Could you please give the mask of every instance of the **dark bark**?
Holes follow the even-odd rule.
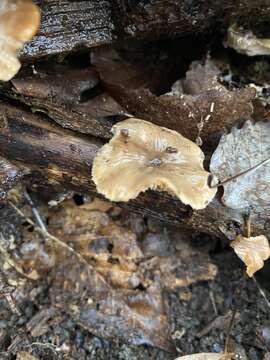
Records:
[[[2,103],[0,107],[0,113],[2,114],[0,130],[0,143],[1,155],[28,169],[35,177],[35,181],[47,183],[84,194],[96,194],[96,190],[91,178],[91,164],[102,142],[88,136],[81,135],[75,132],[64,129],[52,123],[42,116],[34,115],[15,107]],[[240,227],[243,221],[241,212],[231,210],[223,206],[217,198],[205,209],[200,211],[193,211],[175,198],[167,194],[158,192],[148,191],[132,201],[121,205],[145,215],[154,216],[167,222],[180,223],[197,230],[220,236],[225,235],[230,238],[240,231]],[[259,233],[270,233],[270,214],[265,213],[253,216],[254,232]]]
[[[132,1],[128,0],[99,0],[83,1],[36,0],[42,11],[42,21],[39,33],[32,41],[25,46],[21,53],[21,58],[38,58],[44,56],[68,52],[82,48],[88,48],[132,39],[139,40],[153,40],[205,33],[220,34],[224,33],[229,25],[236,22],[255,30],[260,29],[260,24],[265,25],[270,19],[269,4],[268,0],[248,0],[244,2],[239,0],[220,1],[212,0],[147,0]]]
[[[73,69],[69,67],[59,66],[59,64],[54,64],[53,69],[38,69],[36,76],[22,76],[12,80],[13,89],[3,89],[3,94],[30,106],[35,111],[44,112],[64,128],[68,128],[82,133],[104,138],[110,138],[110,130],[113,124],[110,118],[122,114],[124,109],[106,93],[101,91],[99,87],[99,76],[92,67],[84,69]]]
[[[21,53],[21,58],[36,58],[44,56],[68,52],[82,48],[89,48],[111,43],[112,41],[112,34],[113,24],[111,18],[111,6],[109,1],[105,0],[77,1],[39,0],[35,2],[40,6],[42,15],[41,26],[39,31],[36,37],[24,47]]]

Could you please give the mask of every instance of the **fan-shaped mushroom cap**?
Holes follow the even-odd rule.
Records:
[[[17,58],[17,51],[23,47],[24,42],[28,41],[34,36],[38,29],[40,21],[40,12],[38,7],[29,0],[1,0],[0,7],[0,80],[8,81],[17,73],[21,66],[19,61]]]
[[[110,142],[102,147],[98,153],[93,163],[92,176],[98,191],[111,201],[126,201],[136,198],[140,192],[150,189],[157,189],[167,191],[177,196],[183,203],[191,206],[195,209],[201,209],[207,206],[216,193],[216,189],[211,189],[208,185],[208,178],[210,174],[203,169],[204,154],[198,146],[178,133],[169,129],[161,127],[140,119],[131,118],[113,126],[112,131],[114,135]]]
[[[270,249],[268,239],[263,235],[258,236],[254,237],[245,237],[241,235],[238,235],[235,240],[232,241],[230,245],[238,256],[245,264],[247,267],[247,272],[248,276],[252,277],[254,273],[261,269],[264,265],[264,261],[270,257]]]

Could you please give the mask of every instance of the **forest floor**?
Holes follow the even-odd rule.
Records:
[[[267,352],[270,351],[270,306],[267,298],[270,298],[270,290],[267,275],[270,266],[268,262],[264,269],[257,274],[256,281],[245,278],[243,266],[228,245],[202,234],[197,236],[186,234],[183,229],[169,226],[152,219],[143,219],[140,215],[113,208],[108,204],[98,202],[95,211],[107,213],[113,224],[130,229],[137,234],[137,238],[142,248],[145,240],[148,244],[152,235],[161,244],[165,237],[173,237],[174,244],[185,242],[187,237],[193,236],[192,242],[195,247],[191,269],[197,266],[196,257],[200,252],[208,253],[210,262],[217,266],[216,276],[210,281],[200,281],[204,274],[198,274],[191,285],[166,290],[164,295],[168,305],[168,318],[171,336],[179,355],[201,352],[223,352],[225,339],[229,335],[230,349],[236,353],[235,359],[243,359],[258,360],[268,356]],[[178,354],[172,354],[153,346],[128,344],[120,338],[110,341],[94,335],[69,314],[64,304],[58,305],[56,311],[52,292],[55,291],[51,273],[57,259],[51,264],[44,251],[43,260],[31,261],[39,256],[33,244],[36,231],[14,208],[7,204],[1,206],[1,263],[0,348],[0,359],[79,359],[120,359],[124,360],[153,359],[174,359]],[[85,206],[80,196],[54,206],[49,212],[46,206],[38,204],[41,214],[49,214],[52,218],[45,218],[48,224],[57,216],[58,207],[70,207],[79,209]],[[28,217],[31,212],[29,206],[24,204],[19,206]],[[235,316],[231,328],[229,325],[233,312]],[[7,245],[6,239],[12,239],[12,245]],[[65,302],[73,301],[66,294]],[[27,278],[19,272],[28,271]],[[24,243],[30,243],[30,251]],[[46,261],[50,270],[44,268]],[[185,277],[189,276],[187,267]],[[88,206],[93,201],[88,200]]]

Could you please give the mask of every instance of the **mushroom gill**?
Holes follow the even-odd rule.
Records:
[[[21,66],[20,62],[17,58],[17,51],[21,49],[26,41],[30,40],[34,36],[38,29],[40,22],[40,11],[38,7],[29,0],[1,0],[0,7],[0,80],[8,81],[17,73]]]
[[[176,196],[184,203],[195,209],[205,208],[215,195],[217,189],[211,189],[208,185],[209,173],[204,170],[203,166],[204,154],[196,144],[176,132],[140,119],[130,118],[113,126],[112,131],[114,135],[110,142],[102,147],[94,160],[92,171],[92,176],[98,191],[111,201],[126,201],[136,198],[140,192],[150,189],[166,191]]]

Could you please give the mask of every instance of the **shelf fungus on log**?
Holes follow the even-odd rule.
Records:
[[[1,0],[0,9],[0,80],[9,81],[20,70],[21,65],[17,57],[17,51],[23,47],[24,43],[31,39],[37,32],[40,22],[40,11],[38,7],[29,0]]]
[[[211,189],[208,185],[209,173],[204,170],[203,166],[204,154],[198,146],[175,131],[161,127],[140,119],[131,118],[113,126],[112,131],[114,135],[110,142],[102,147],[94,160],[92,172],[92,176],[98,191],[111,201],[126,201],[136,198],[140,193],[150,189],[165,191],[177,196],[184,204],[189,205],[194,209],[204,209],[215,195],[217,189]]]

